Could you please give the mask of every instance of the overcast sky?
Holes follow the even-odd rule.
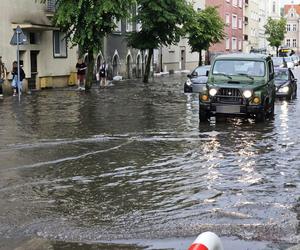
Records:
[[[292,0],[280,0],[282,7],[284,4],[288,4],[292,3]],[[293,0],[294,4],[300,4],[300,0],[294,0],[294,2]]]

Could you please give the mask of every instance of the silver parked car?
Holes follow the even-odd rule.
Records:
[[[206,85],[208,77],[208,72],[210,69],[210,65],[206,65],[204,66],[200,66],[193,70],[193,72],[187,76],[188,78],[185,83],[184,86],[184,92],[187,93],[198,93],[203,91],[203,88],[206,88]]]

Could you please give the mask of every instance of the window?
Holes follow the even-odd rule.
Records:
[[[291,25],[289,24],[287,24],[287,26],[286,30],[289,31],[291,30]]]
[[[227,36],[226,41],[226,50],[229,50],[230,48],[230,40]]]
[[[297,25],[295,24],[293,24],[293,31],[297,31]]]
[[[239,0],[239,7],[242,8],[243,7],[242,0]]]
[[[230,15],[229,14],[225,14],[225,22],[228,26],[230,23]]]
[[[295,39],[293,39],[293,47],[297,47],[297,40]]]
[[[39,38],[38,33],[30,32],[29,35],[29,40],[30,44],[38,44],[39,42]]]
[[[117,21],[115,17],[114,19],[114,23],[116,24],[116,27],[114,31],[117,32],[121,32],[121,20]]]
[[[291,13],[290,16],[293,17],[294,17],[294,13]]]
[[[242,49],[242,40],[239,40],[238,45],[238,50],[241,51]]]
[[[53,54],[54,58],[67,58],[67,43],[66,41],[65,34],[61,32],[57,31],[53,31]]]
[[[232,17],[232,27],[233,29],[237,29],[237,16],[233,14]]]
[[[276,11],[276,3],[277,2],[273,1],[273,13],[277,12]]]
[[[239,30],[240,29],[242,29],[242,18],[239,18],[238,23]]]
[[[232,50],[237,50],[237,39],[234,37],[232,37]]]
[[[287,39],[286,42],[287,47],[290,47],[291,43],[290,45],[290,39]]]
[[[131,21],[130,20],[126,20],[126,32],[132,32],[133,30],[133,26]]]
[[[232,0],[232,5],[236,7],[237,5],[237,0]]]

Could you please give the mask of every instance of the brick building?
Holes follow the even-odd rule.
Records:
[[[226,25],[224,30],[226,35],[225,39],[221,42],[212,46],[209,51],[210,51],[210,57],[220,53],[229,52],[237,52],[243,50],[243,22],[248,20],[244,20],[243,10],[244,0],[206,0],[206,6],[218,6],[219,11],[220,15],[223,19]]]

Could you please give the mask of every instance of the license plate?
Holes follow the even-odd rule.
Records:
[[[232,105],[221,106],[223,105],[219,106],[216,106],[216,112],[218,113],[222,113],[226,114],[226,113],[230,114],[235,113],[240,113],[240,106]]]

